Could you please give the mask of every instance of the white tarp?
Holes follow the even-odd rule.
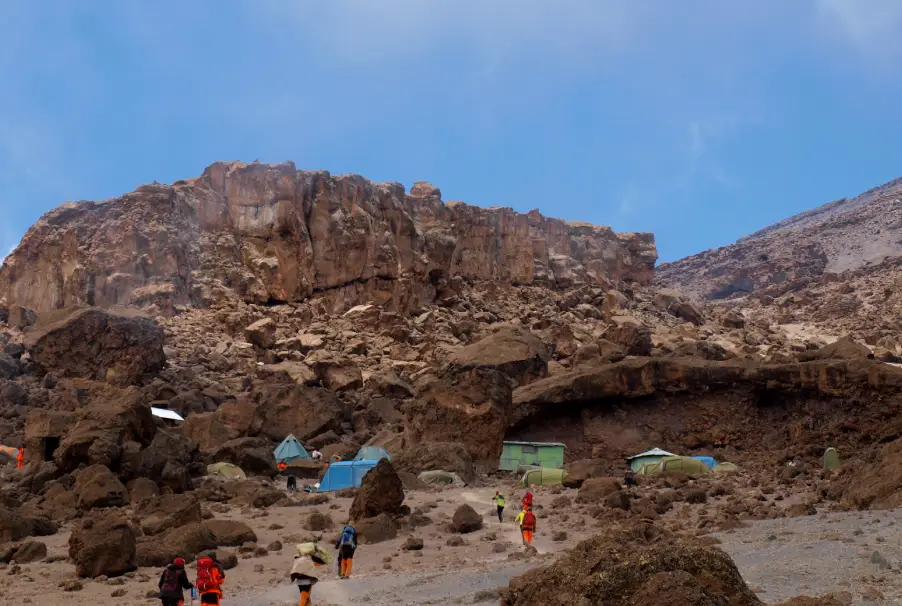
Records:
[[[184,418],[177,413],[173,411],[166,409],[151,407],[151,411],[153,415],[161,418],[179,421],[184,421]]]

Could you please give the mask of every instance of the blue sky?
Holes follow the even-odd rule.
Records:
[[[670,260],[724,244],[784,217],[902,176],[902,73],[902,3],[897,0],[679,0],[517,0],[269,0],[43,1],[0,0],[0,258],[41,214],[67,200],[105,199],[154,180],[166,182],[197,175],[215,160],[295,161],[300,168],[359,173],[374,180],[429,181],[441,187],[445,199],[504,206],[612,226],[619,231],[655,231],[662,260]]]

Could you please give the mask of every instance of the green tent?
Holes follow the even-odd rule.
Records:
[[[665,472],[676,471],[693,474],[701,474],[710,472],[708,466],[703,462],[691,457],[674,456],[664,458],[659,461],[660,471]]]
[[[637,475],[649,475],[666,472],[682,472],[692,474],[702,474],[706,473],[710,470],[705,463],[697,459],[691,457],[673,456],[664,457],[658,462],[645,463],[636,470]]]
[[[636,474],[645,476],[660,473],[660,462],[647,462],[638,467],[635,471]]]
[[[825,451],[823,458],[823,468],[826,470],[833,470],[839,468],[841,463],[839,456],[836,450],[832,446]]]
[[[459,487],[462,487],[466,485],[464,481],[455,473],[439,470],[434,470],[432,471],[426,471],[419,474],[418,479],[423,482],[432,485],[451,485]]]
[[[207,474],[213,476],[219,476],[243,480],[247,479],[245,472],[239,467],[233,464],[225,462],[219,462],[207,466]]]
[[[545,468],[540,468],[527,471],[520,480],[519,487],[527,487],[537,485],[561,485],[567,476],[567,472],[563,469]]]
[[[714,467],[712,471],[716,473],[735,473],[739,471],[739,467],[733,463],[725,462],[721,462]]]
[[[670,456],[677,456],[673,453],[658,448],[654,448],[650,450],[627,458],[627,462],[633,471],[638,473],[641,467],[649,463],[658,463],[662,458]]]

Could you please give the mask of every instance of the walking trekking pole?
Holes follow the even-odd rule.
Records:
[[[194,606],[194,602],[196,597],[196,588],[192,587],[190,591],[190,606]]]

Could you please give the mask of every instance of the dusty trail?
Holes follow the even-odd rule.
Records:
[[[503,535],[504,539],[516,546],[522,545],[522,536],[519,528],[513,520],[516,514],[512,512],[518,508],[514,507],[510,509],[506,507],[504,512],[505,528]],[[491,505],[493,493],[487,490],[486,496],[482,497],[473,491],[463,491],[460,496],[478,511],[480,511],[480,507],[485,508],[487,502]],[[556,551],[548,545],[547,546],[546,541],[537,536],[533,541],[533,545],[537,550],[539,554],[544,554]]]
[[[475,593],[486,592],[487,603],[497,603],[497,596],[490,591],[508,584],[511,578],[528,570],[532,565],[521,562],[511,565],[499,562],[493,567],[482,567],[470,570],[449,570],[438,572],[414,573],[398,573],[354,578],[347,580],[327,580],[316,585],[313,592],[313,606],[342,606],[346,604],[365,603],[371,606],[414,606],[423,604],[436,605],[471,603]],[[286,584],[260,593],[235,596],[236,602],[248,606],[284,606],[297,604],[298,592],[296,587]]]

